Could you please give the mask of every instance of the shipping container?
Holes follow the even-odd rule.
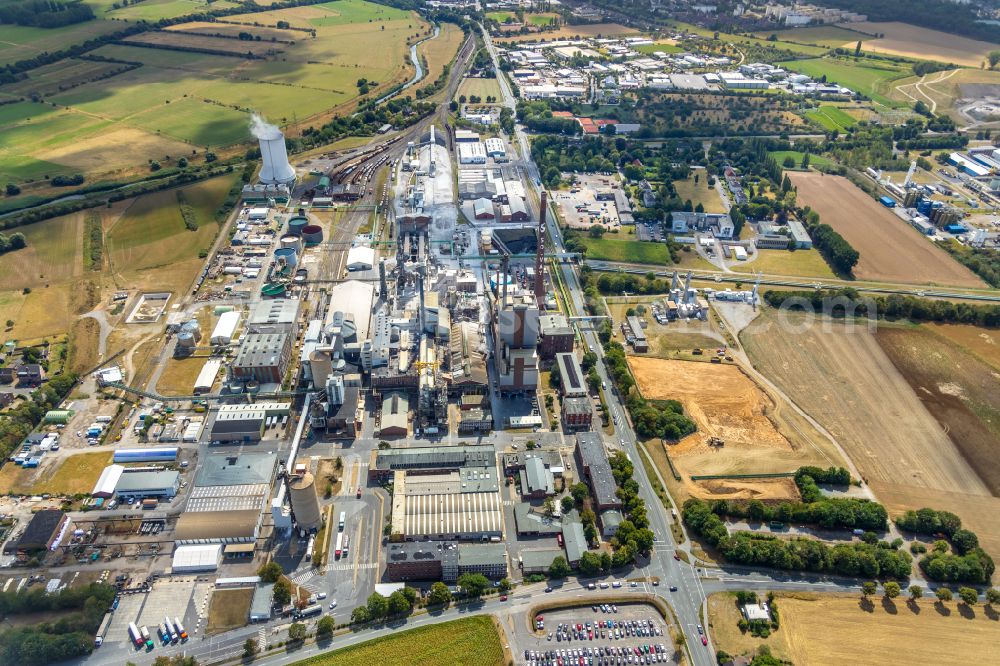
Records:
[[[134,622],[130,622],[128,626],[128,632],[131,639],[136,647],[140,646],[144,643],[141,633],[137,627]]]

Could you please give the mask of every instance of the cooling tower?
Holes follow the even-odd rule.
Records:
[[[312,530],[321,528],[321,516],[319,503],[315,488],[314,477],[309,471],[303,475],[289,478],[290,499],[297,526],[303,529]]]
[[[295,173],[288,161],[284,136],[276,126],[265,125],[256,132],[259,142],[262,159],[262,165],[259,177],[259,181],[264,184],[292,184],[295,179]]]

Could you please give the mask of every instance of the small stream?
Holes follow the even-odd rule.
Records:
[[[438,37],[440,33],[440,26],[435,26],[434,31],[432,35],[411,45],[410,50],[410,59],[416,70],[412,79],[397,90],[389,93],[376,101],[376,106],[397,95],[416,84],[424,77],[425,73],[422,67],[422,63],[417,52],[417,47],[424,42]]]

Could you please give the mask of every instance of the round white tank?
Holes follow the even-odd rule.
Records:
[[[306,472],[303,476],[293,477],[289,480],[290,499],[297,526],[308,530],[319,529],[322,523],[319,503],[315,488],[314,478],[310,472]]]
[[[191,332],[187,331],[183,331],[177,335],[177,346],[184,348],[192,348],[196,346],[197,342]]]

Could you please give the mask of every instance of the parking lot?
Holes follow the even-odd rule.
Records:
[[[518,649],[515,654],[517,663],[532,666],[567,666],[571,665],[612,666],[633,664],[675,663],[674,647],[664,620],[654,608],[646,604],[599,604],[543,613],[536,619],[535,634],[515,641]]]
[[[574,228],[586,229],[595,224],[602,224],[609,230],[621,229],[617,207],[612,196],[614,188],[621,187],[616,176],[587,175],[579,174],[573,176],[577,181],[568,192],[562,191],[554,194],[554,199],[560,207],[560,212],[567,225]]]
[[[114,613],[112,623],[105,639],[105,643],[128,642],[128,623],[135,622],[138,627],[146,626],[152,635],[156,633],[156,629],[166,616],[180,619],[192,636],[192,630],[197,621],[192,615],[193,622],[186,617],[195,591],[196,581],[195,576],[167,581],[156,581],[149,592],[125,593],[120,596],[118,607]]]

